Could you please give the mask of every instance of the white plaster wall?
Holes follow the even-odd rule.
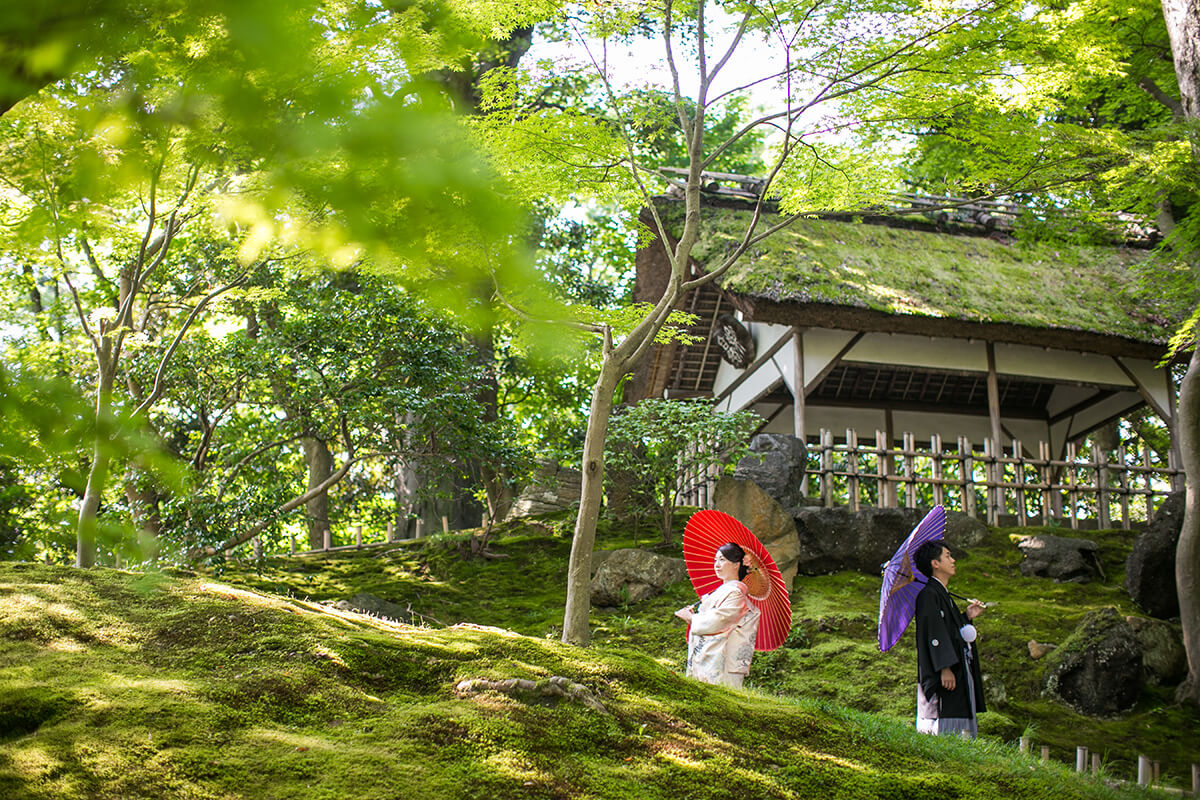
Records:
[[[912,366],[945,370],[987,371],[986,346],[980,341],[899,334],[872,333],[863,337],[844,357],[848,360],[859,362]]]
[[[1142,359],[1126,358],[1119,359],[1138,379],[1162,410],[1169,414],[1173,406],[1172,399],[1174,392],[1169,370],[1156,368],[1154,362]]]
[[[1132,386],[1131,382],[1110,357],[1071,351],[1018,345],[996,344],[996,372],[1006,375],[1045,378],[1057,381],[1069,381],[1118,387]]]
[[[829,329],[810,329],[803,332],[803,349],[804,353],[803,366],[806,391],[811,391],[817,386],[817,377],[855,336],[855,332]]]

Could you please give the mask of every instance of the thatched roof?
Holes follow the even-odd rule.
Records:
[[[1159,351],[1198,298],[1172,297],[1164,289],[1177,267],[1135,247],[1024,243],[1001,237],[937,231],[931,223],[918,220],[856,220],[845,218],[805,218],[752,247],[720,282],[755,319],[792,324],[963,336],[1106,351]],[[752,214],[744,208],[708,207],[703,213],[702,237],[691,255],[701,269],[714,267],[736,246]],[[679,233],[681,204],[664,199],[660,205],[673,235]],[[779,218],[769,214],[760,225],[771,225]]]

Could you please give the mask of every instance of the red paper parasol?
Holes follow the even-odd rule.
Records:
[[[683,538],[684,558],[692,584],[700,596],[710,593],[722,584],[722,579],[714,573],[715,552],[724,544],[732,542],[742,547],[746,554],[745,565],[751,570],[743,580],[749,590],[750,598],[761,613],[755,645],[757,651],[770,651],[780,646],[789,634],[791,619],[790,602],[781,573],[765,547],[750,530],[733,517],[715,510],[703,510],[694,514],[687,523]]]

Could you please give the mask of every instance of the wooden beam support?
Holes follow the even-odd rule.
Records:
[[[793,382],[795,388],[793,392],[793,435],[802,442],[807,442],[805,417],[806,413],[806,397],[807,391],[804,370],[803,331],[794,327],[792,336],[794,343]]]

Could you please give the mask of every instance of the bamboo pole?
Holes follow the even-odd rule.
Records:
[[[1151,768],[1150,761],[1146,756],[1138,754],[1138,760],[1137,779],[1138,785],[1149,785],[1151,778]]]
[[[1079,525],[1078,514],[1078,501],[1079,497],[1077,485],[1077,468],[1076,464],[1077,454],[1077,445],[1073,442],[1069,442],[1066,449],[1068,466],[1067,468],[1068,488],[1069,516],[1072,529],[1078,529]]]
[[[1152,483],[1153,477],[1151,472],[1147,471],[1144,475],[1144,481],[1147,492],[1145,496],[1146,514],[1146,520],[1148,524],[1152,520],[1154,513],[1154,507],[1152,489]],[[1145,467],[1150,468],[1152,464],[1152,454],[1151,449],[1148,443],[1143,440],[1143,463]]]
[[[1118,451],[1120,462],[1120,500],[1122,519],[1122,526],[1125,530],[1130,528],[1129,488],[1129,480],[1128,457],[1126,444],[1123,440],[1119,446]]]
[[[1101,768],[1101,756],[1097,753],[1093,752],[1091,755],[1091,771],[1093,775],[1099,775]]]
[[[997,499],[1000,495],[1001,490],[998,485],[997,474],[998,464],[995,455],[993,440],[989,438],[984,440],[984,448],[986,483],[987,508],[986,512],[987,524],[994,527],[998,525],[999,509]]]
[[[355,547],[361,548],[363,543],[362,532],[362,525],[354,525],[355,539]]]
[[[1083,773],[1087,771],[1088,761],[1088,748],[1085,746],[1077,746],[1076,751],[1076,763],[1075,768],[1077,773]]]
[[[1107,466],[1098,448],[1094,448],[1093,457],[1095,468],[1097,496],[1098,524],[1101,529],[1111,528],[1111,524],[1109,504],[1109,491],[1107,485]]]
[[[1041,496],[1041,515],[1042,525],[1046,526],[1050,525],[1053,505],[1052,477],[1050,463],[1052,459],[1049,443],[1043,440],[1039,440],[1039,460],[1043,463],[1038,467],[1042,485]]]
[[[889,446],[886,440],[886,434],[882,431],[876,430],[877,471],[877,503],[880,508],[892,507],[890,502],[890,485],[888,479],[890,473],[889,464],[890,459],[886,455]]]

